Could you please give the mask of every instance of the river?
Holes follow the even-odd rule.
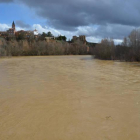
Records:
[[[0,140],[140,140],[140,63],[134,63],[111,61],[96,60],[89,56],[40,56],[38,57],[18,57],[4,58],[0,59]]]

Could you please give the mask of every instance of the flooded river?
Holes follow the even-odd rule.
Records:
[[[4,58],[0,59],[0,140],[140,140],[140,63],[134,63],[118,62],[97,60],[91,59],[91,56],[45,56],[41,57],[22,57]]]

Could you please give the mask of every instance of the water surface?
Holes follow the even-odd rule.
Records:
[[[140,67],[139,63],[131,63],[96,60],[91,59],[91,56],[44,56],[42,57],[17,57],[0,59],[0,140],[140,140]]]

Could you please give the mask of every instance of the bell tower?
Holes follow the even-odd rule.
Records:
[[[13,20],[12,27],[15,31],[15,24]]]

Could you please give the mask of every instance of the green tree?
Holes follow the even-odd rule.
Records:
[[[65,41],[66,41],[67,38],[64,36],[59,35],[56,39],[58,40]]]
[[[50,31],[47,33],[47,37],[53,37],[53,35]]]
[[[43,32],[41,36],[38,38],[41,40],[45,40],[45,37],[53,37],[53,34],[50,32],[47,33]]]
[[[22,32],[20,33],[16,36],[17,41],[18,40],[22,40],[26,39],[26,33],[24,32]]]

